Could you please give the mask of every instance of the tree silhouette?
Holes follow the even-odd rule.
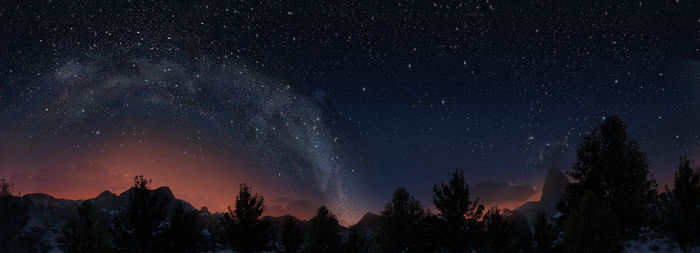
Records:
[[[450,252],[463,252],[468,251],[474,246],[474,242],[468,240],[481,230],[480,220],[484,207],[479,204],[479,200],[477,197],[474,201],[470,200],[470,196],[469,185],[465,182],[463,170],[457,169],[454,173],[450,173],[451,179],[446,183],[443,181],[433,186],[433,203],[440,212],[439,215],[447,221],[444,237],[446,250]]]
[[[513,246],[511,250],[515,252],[533,252],[533,235],[529,224],[524,214],[518,210],[511,211],[503,208],[504,215],[507,222],[511,223],[512,240]]]
[[[134,186],[129,194],[129,199],[124,226],[119,233],[121,238],[119,244],[122,249],[131,252],[154,252],[154,244],[158,244],[158,235],[161,231],[160,227],[166,216],[165,207],[166,202],[150,195],[151,180],[143,178],[143,175],[134,176]]]
[[[13,184],[3,178],[0,182],[2,193],[0,196],[0,239],[0,248],[11,252],[14,249],[21,246],[20,238],[24,227],[29,219],[29,210],[30,202],[18,196],[13,196],[11,191]]]
[[[178,203],[175,208],[169,224],[165,229],[158,240],[161,244],[157,251],[162,252],[194,252],[199,241],[202,237],[197,228],[197,215],[195,210],[187,210],[182,203]]]
[[[578,202],[579,204],[578,208],[570,213],[570,215],[565,221],[562,235],[566,252],[577,253],[616,252],[621,252],[623,248],[622,241],[619,234],[615,231],[616,227],[615,217],[612,211],[590,191],[585,191]]]
[[[557,232],[555,227],[553,223],[549,222],[543,211],[537,213],[537,218],[534,225],[534,233],[533,237],[535,245],[535,251],[539,253],[544,253],[553,252],[554,243],[557,238]]]
[[[579,207],[578,203],[584,191],[590,191],[601,201],[603,206],[609,207],[616,222],[612,228],[614,232],[622,235],[618,239],[625,240],[637,239],[643,226],[648,226],[647,222],[651,212],[650,208],[654,202],[656,194],[656,182],[650,177],[646,155],[640,151],[639,144],[635,141],[628,138],[626,131],[626,125],[616,116],[606,117],[603,123],[584,138],[577,151],[577,159],[569,175],[577,181],[568,186],[565,196],[558,205],[563,220],[567,220],[568,215]]]
[[[686,157],[681,157],[679,167],[674,177],[674,187],[671,191],[666,185],[666,192],[660,195],[659,200],[659,210],[661,221],[659,224],[661,232],[676,243],[683,252],[687,252],[694,246],[700,244],[700,172],[694,172],[691,166],[692,162]]]
[[[340,226],[335,215],[330,212],[325,206],[320,206],[315,217],[310,219],[307,226],[306,239],[307,237],[307,245],[304,251],[307,252],[336,252],[340,251],[341,247]]]
[[[89,201],[85,201],[76,209],[76,214],[67,221],[62,230],[63,237],[61,247],[63,251],[68,253],[73,252],[108,252],[113,251],[110,245],[110,236],[106,227],[98,222],[97,215],[94,205]]]
[[[481,240],[482,248],[489,252],[510,252],[513,248],[513,223],[504,217],[503,211],[498,208],[499,207],[493,206],[484,216],[485,229]]]
[[[12,196],[12,189],[14,185],[14,183],[8,182],[10,181],[5,178],[1,178],[3,179],[0,179],[0,196]]]
[[[235,251],[244,253],[265,251],[270,249],[270,243],[272,234],[270,222],[259,219],[264,210],[264,201],[263,197],[257,194],[251,194],[251,187],[241,183],[239,193],[236,198],[234,211],[229,207],[227,211],[222,218],[222,223],[227,236],[226,238],[228,243]]]
[[[303,234],[300,228],[294,221],[293,217],[287,217],[284,224],[282,234],[282,243],[283,249],[279,252],[290,253],[295,253],[300,251],[302,246],[304,242]]]
[[[445,219],[427,211],[425,215],[420,221],[418,234],[420,235],[417,243],[416,252],[442,252],[445,244],[445,235],[446,231],[447,223]]]
[[[413,252],[418,250],[421,236],[421,220],[425,217],[426,213],[421,204],[403,188],[399,187],[393,194],[391,202],[387,203],[380,217],[380,227],[377,236],[377,240],[384,252]]]
[[[367,242],[363,237],[361,233],[360,228],[356,226],[350,226],[348,233],[348,239],[346,243],[344,248],[345,252],[350,253],[365,253],[369,251],[369,246]]]

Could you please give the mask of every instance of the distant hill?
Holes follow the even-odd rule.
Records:
[[[19,233],[13,238],[2,238],[2,245],[7,247],[8,252],[19,252],[32,251],[47,252],[58,248],[57,240],[61,237],[62,228],[69,218],[73,216],[77,208],[85,201],[93,202],[97,211],[98,218],[108,224],[112,224],[112,219],[127,209],[130,194],[133,187],[118,195],[106,190],[93,199],[81,200],[58,199],[45,193],[34,193],[21,196],[3,196],[0,200],[0,208],[26,209],[26,211],[13,213],[12,217],[2,217],[8,223],[18,226]],[[198,213],[198,224],[205,237],[211,237],[219,228],[218,218],[221,214],[210,214],[206,208],[197,210],[188,202],[175,198],[171,190],[164,186],[150,191],[151,197],[164,201],[167,215],[172,215],[177,204],[182,204],[185,209],[194,210]]]
[[[0,196],[0,209],[10,209],[18,211],[2,213],[12,213],[11,217],[2,217],[3,223],[7,226],[17,225],[17,229],[20,233],[1,237],[0,242],[1,252],[46,252],[58,249],[58,243],[63,225],[74,215],[77,208],[85,201],[94,203],[99,219],[110,225],[120,213],[127,210],[130,194],[134,191],[133,187],[117,195],[109,191],[104,191],[94,198],[82,200],[58,199],[45,193],[34,193],[21,196]],[[167,215],[172,215],[177,204],[182,204],[185,209],[197,211],[197,224],[204,238],[204,243],[212,248],[222,247],[214,242],[222,234],[222,228],[219,221],[223,213],[210,213],[206,207],[197,210],[189,203],[175,197],[169,187],[163,186],[150,191],[150,197],[164,201]],[[362,232],[369,238],[374,235],[379,225],[379,214],[366,213],[357,225],[362,227]],[[265,216],[261,218],[272,223],[275,232],[279,235],[286,220],[291,219],[303,229],[307,222],[290,215],[273,217]],[[346,238],[348,229],[341,226],[341,235]]]

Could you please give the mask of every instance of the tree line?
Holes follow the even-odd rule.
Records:
[[[215,240],[217,245],[211,247],[231,248],[236,252],[391,252],[621,252],[630,242],[664,237],[667,245],[687,252],[700,245],[700,173],[687,157],[682,157],[674,178],[673,187],[666,186],[664,192],[657,193],[657,185],[649,171],[647,158],[637,142],[627,136],[626,125],[616,115],[607,118],[584,137],[576,152],[576,162],[567,174],[573,179],[557,206],[559,213],[551,218],[540,212],[534,224],[522,223],[524,216],[518,211],[504,210],[494,206],[487,209],[480,203],[478,197],[472,198],[463,171],[458,169],[450,173],[448,179],[435,184],[432,189],[432,203],[438,211],[431,213],[404,188],[398,188],[380,213],[378,229],[372,234],[356,226],[351,226],[343,236],[337,217],[326,207],[322,205],[314,216],[304,225],[289,216],[277,232],[269,220],[261,218],[265,208],[263,196],[254,193],[249,185],[241,184],[233,205],[216,221],[222,233]],[[111,221],[99,221],[92,202],[84,201],[64,227],[61,248],[66,252],[186,252],[207,251],[202,246],[202,233],[198,229],[196,212],[178,205],[171,215],[166,214],[163,201],[149,196],[151,181],[137,175],[131,192],[127,209]],[[3,193],[11,185],[3,181]],[[0,197],[12,194],[4,193]]]

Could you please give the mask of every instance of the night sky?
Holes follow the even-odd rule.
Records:
[[[168,185],[178,197],[217,212],[232,204],[239,183],[247,182],[265,196],[269,214],[292,213],[306,219],[317,205],[325,204],[345,222],[355,220],[368,211],[377,212],[399,185],[405,187],[430,208],[430,187],[456,168],[463,168],[471,185],[489,181],[532,186],[537,191],[549,166],[568,171],[575,158],[575,150],[582,137],[608,115],[618,114],[628,124],[630,136],[639,141],[659,185],[668,184],[682,154],[700,161],[700,1],[524,1],[488,0],[484,1],[182,1],[3,1],[0,5],[0,175],[14,181],[16,192],[43,192],[63,198],[91,198],[106,189],[119,193],[130,187],[134,174],[153,179],[154,186]]]

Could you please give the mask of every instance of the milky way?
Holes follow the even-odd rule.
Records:
[[[39,150],[61,154],[60,159],[71,161],[85,156],[80,147],[116,145],[124,145],[103,141],[127,137],[135,132],[188,142],[189,138],[196,138],[202,143],[196,152],[169,155],[200,159],[220,158],[227,163],[244,163],[243,168],[279,187],[290,190],[292,197],[311,199],[318,204],[325,204],[337,209],[339,214],[348,215],[352,210],[347,207],[363,205],[368,199],[358,195],[367,185],[361,185],[364,168],[355,168],[344,164],[345,156],[338,151],[346,140],[337,136],[326,127],[327,120],[321,107],[322,97],[311,99],[300,95],[282,81],[259,75],[243,66],[233,63],[213,64],[204,57],[185,64],[163,59],[104,57],[90,60],[58,62],[55,71],[41,74],[29,89],[37,93],[18,99],[19,106],[8,111],[12,115],[24,115],[11,120],[20,122],[13,126],[5,125],[4,129],[15,134],[5,137],[11,143],[21,143],[20,138],[37,144],[22,151],[35,153]]]
[[[20,1],[0,4],[0,165],[0,176],[12,179],[20,191],[40,191],[71,198],[92,197],[104,189],[123,191],[130,183],[130,176],[142,173],[157,185],[170,185],[177,196],[218,211],[231,204],[238,184],[247,182],[266,197],[270,211],[311,210],[324,203],[344,220],[356,219],[366,211],[378,212],[397,187],[405,187],[429,208],[432,186],[455,168],[463,168],[470,184],[488,181],[539,188],[546,168],[570,169],[582,138],[608,115],[619,115],[649,159],[651,170],[662,185],[670,182],[680,155],[700,160],[700,7],[699,1],[606,2],[586,1],[345,1],[98,1],[78,0],[74,1]]]

